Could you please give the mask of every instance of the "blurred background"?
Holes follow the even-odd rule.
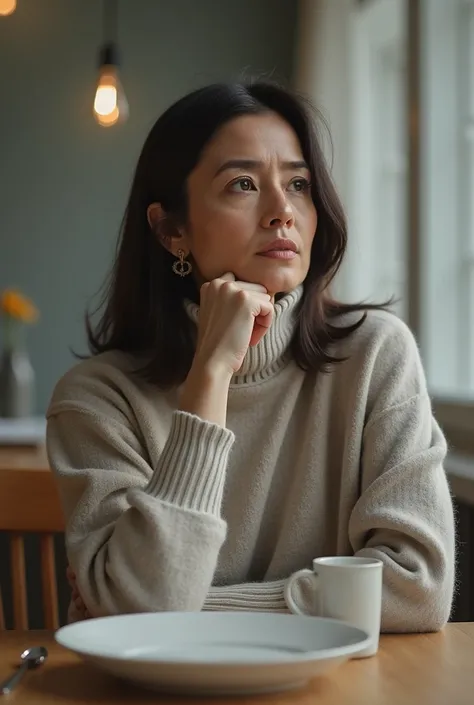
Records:
[[[451,443],[447,467],[459,513],[461,587],[454,615],[473,620],[474,568],[472,507],[474,503],[474,0],[219,0],[132,0],[0,0],[0,289],[27,334],[21,350],[24,360],[21,397],[4,404],[3,415],[38,419],[39,428],[55,382],[74,362],[71,350],[86,352],[83,314],[110,267],[132,173],[143,141],[156,118],[169,104],[187,92],[209,82],[258,76],[273,77],[309,95],[327,119],[332,139],[326,140],[328,158],[349,219],[349,249],[336,283],[337,295],[346,300],[382,300],[394,295],[398,314],[410,325],[419,343],[436,414]],[[8,348],[12,328],[0,326],[0,350]],[[100,62],[113,65],[118,58],[120,66],[99,70]],[[23,296],[40,312],[37,318]]]

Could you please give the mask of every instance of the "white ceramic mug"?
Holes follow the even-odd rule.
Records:
[[[372,639],[371,646],[356,657],[365,657],[374,655],[378,649],[381,617],[383,564],[381,560],[354,556],[348,557],[324,557],[313,560],[313,570],[303,569],[290,576],[285,585],[285,596],[286,602],[291,611],[296,614],[307,614],[338,619],[351,624],[367,632]],[[307,612],[298,605],[293,596],[294,588],[299,581],[309,581],[315,597],[315,610]]]

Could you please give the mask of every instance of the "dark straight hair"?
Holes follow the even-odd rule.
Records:
[[[147,218],[148,205],[159,202],[167,215],[163,228],[175,228],[187,222],[187,178],[198,162],[204,148],[219,128],[238,116],[272,111],[280,115],[295,131],[311,173],[312,196],[318,215],[317,231],[312,244],[311,259],[292,344],[292,353],[295,361],[303,370],[326,370],[343,359],[330,354],[330,344],[347,337],[363,323],[365,312],[351,325],[335,325],[335,319],[344,314],[379,307],[363,304],[344,304],[331,298],[328,287],[340,266],[347,246],[347,228],[344,212],[326,165],[319,136],[318,123],[321,117],[306,99],[270,82],[214,84],[192,92],[175,103],[160,116],[149,133],[139,157],[121,229],[114,266],[103,289],[101,302],[95,313],[102,312],[95,326],[89,313],[86,318],[89,347],[93,355],[112,350],[119,350],[136,355],[145,361],[139,372],[163,389],[182,383],[190,370],[195,348],[195,331],[183,305],[185,298],[199,301],[199,292],[193,277],[179,277],[171,270],[175,259],[160,242],[160,237],[150,228]]]

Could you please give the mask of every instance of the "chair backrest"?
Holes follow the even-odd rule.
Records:
[[[32,533],[40,535],[40,550],[42,585],[42,599],[45,628],[50,629],[57,629],[59,625],[54,543],[54,533],[64,532],[64,522],[57,489],[52,472],[45,470],[8,470],[0,469],[0,531],[7,532],[9,536],[14,629],[28,630],[28,608],[26,586],[27,582],[25,566],[24,535]],[[4,612],[0,592],[0,630],[5,628]]]

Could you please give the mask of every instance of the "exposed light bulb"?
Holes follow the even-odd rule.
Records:
[[[111,66],[105,66],[101,69],[94,102],[94,112],[96,119],[101,125],[110,126],[117,122],[119,117],[117,81],[115,67]]]
[[[110,46],[105,48],[102,55],[105,60],[100,66],[98,83],[95,96],[93,109],[95,118],[100,125],[108,127],[125,120],[128,116],[129,110],[128,103],[119,78],[116,64],[112,61],[114,53]]]
[[[0,0],[0,15],[5,16],[7,16],[11,14],[15,11],[17,4],[17,0]]]

